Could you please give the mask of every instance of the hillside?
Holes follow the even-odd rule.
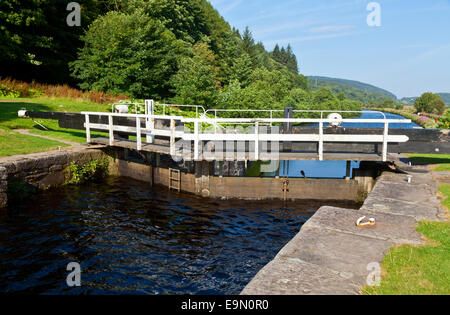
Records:
[[[413,105],[415,101],[418,97],[405,97],[400,100],[400,101],[405,104],[408,105]],[[448,106],[450,106],[450,93],[438,93],[436,94],[440,95],[443,100],[446,104]]]
[[[376,87],[375,86],[357,81],[334,78],[315,76],[308,76],[309,83],[312,90],[316,90],[322,87],[327,86],[331,88],[335,94],[341,93],[341,92],[345,94],[346,98],[353,100],[358,101],[365,103],[372,102],[379,102],[387,98],[397,100],[397,97],[392,93],[386,90]]]

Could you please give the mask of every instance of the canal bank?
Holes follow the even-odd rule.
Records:
[[[438,184],[433,178],[431,173],[422,169],[413,169],[409,174],[412,180],[409,184],[407,174],[384,172],[367,198],[360,210],[356,210],[328,207],[322,207],[303,225],[300,231],[278,254],[271,262],[264,267],[246,287],[241,294],[246,295],[264,295],[287,294],[295,295],[318,294],[359,294],[363,287],[380,277],[380,265],[386,253],[391,247],[404,244],[421,245],[425,242],[415,229],[417,222],[422,220],[435,221],[443,221],[445,214],[437,196]],[[355,223],[362,216],[376,219],[376,226],[357,227]]]

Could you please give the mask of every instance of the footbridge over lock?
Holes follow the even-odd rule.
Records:
[[[189,161],[253,161],[292,160],[322,160],[389,161],[396,159],[389,154],[388,146],[408,142],[410,138],[404,134],[391,134],[389,128],[392,124],[408,123],[412,121],[401,119],[388,119],[381,113],[382,119],[345,119],[341,117],[347,114],[357,114],[357,112],[305,111],[286,110],[283,118],[272,117],[284,111],[274,110],[212,110],[206,111],[201,107],[195,106],[197,117],[193,118],[165,114],[161,115],[154,114],[154,101],[146,101],[144,114],[84,112],[87,142],[171,155],[175,159]],[[383,124],[383,128],[376,131],[371,130],[367,133],[361,128],[358,133],[348,128],[340,128],[341,123]],[[217,115],[225,112],[234,116],[241,113],[250,113],[255,117],[249,118],[224,118]],[[91,138],[92,130],[109,132],[109,137]],[[296,113],[320,115],[320,118],[293,118]],[[315,126],[303,128],[294,125]],[[257,117],[262,114],[269,117]]]

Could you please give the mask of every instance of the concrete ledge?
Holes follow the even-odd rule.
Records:
[[[305,262],[299,259],[291,258],[278,258],[264,267],[246,288],[242,291],[241,295],[305,295],[309,294],[314,295],[330,295],[334,294],[347,295],[357,295],[359,290],[358,286],[348,282],[346,278],[339,275],[339,273],[317,265]]]
[[[313,217],[304,224],[300,231],[279,253],[274,260],[261,270],[243,290],[242,294],[268,295],[273,294],[356,294],[366,284],[366,280],[372,271],[368,264],[381,263],[390,247],[401,244],[423,244],[422,237],[415,230],[417,221],[430,218],[438,221],[442,209],[437,193],[437,184],[432,178],[431,174],[419,173],[413,175],[413,182],[408,185],[406,174],[384,173],[379,179],[360,211],[330,207],[323,207],[317,211]],[[359,228],[354,224],[360,216],[373,217],[377,220],[376,226]]]
[[[421,235],[414,230],[417,222],[414,218],[391,214],[372,212],[374,211],[345,209],[330,207],[323,207],[318,210],[314,216],[303,225],[302,229],[308,228],[329,229],[336,231],[388,241],[400,244],[408,243],[414,245],[424,244]],[[355,223],[361,216],[366,216],[367,219],[372,218],[376,218],[376,226],[362,227],[357,227]]]

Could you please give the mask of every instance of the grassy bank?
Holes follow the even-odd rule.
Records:
[[[434,171],[450,171],[450,155],[440,154],[406,154],[413,163],[423,165],[431,165]]]
[[[36,121],[44,126],[49,130],[45,130],[31,119],[21,118],[17,117],[17,112],[21,109],[37,111],[72,112],[91,111],[107,111],[110,106],[103,104],[99,104],[89,101],[64,98],[43,98],[16,98],[12,99],[4,98],[0,98],[0,130],[1,134],[0,147],[0,156],[6,156],[18,154],[23,154],[46,151],[54,149],[60,146],[62,147],[67,145],[60,142],[16,133],[13,129],[28,129],[32,133],[44,135],[55,138],[81,143],[85,142],[85,132],[82,130],[63,129],[58,126],[58,122],[54,120],[49,120],[37,119]],[[100,136],[103,134],[94,132],[93,136]]]
[[[389,252],[385,257],[382,266],[383,272],[381,286],[377,287],[367,287],[363,290],[363,294],[372,295],[450,295],[450,220],[445,222],[419,222],[416,229],[419,233],[423,234],[428,243],[423,246],[411,246],[407,245],[391,248]],[[450,171],[450,155],[416,154],[410,154],[409,156],[412,161],[419,164],[432,164],[437,171]],[[450,208],[450,185],[446,184],[443,184],[438,188],[444,199],[441,204],[448,209]]]
[[[393,247],[385,257],[382,264],[383,272],[381,285],[378,287],[371,287],[364,289],[363,293],[369,295],[450,295],[450,221],[445,222],[420,222],[417,227],[417,231],[425,236],[428,245],[418,247],[412,246]],[[450,185],[440,185],[440,191],[446,198],[442,205],[450,206]]]

